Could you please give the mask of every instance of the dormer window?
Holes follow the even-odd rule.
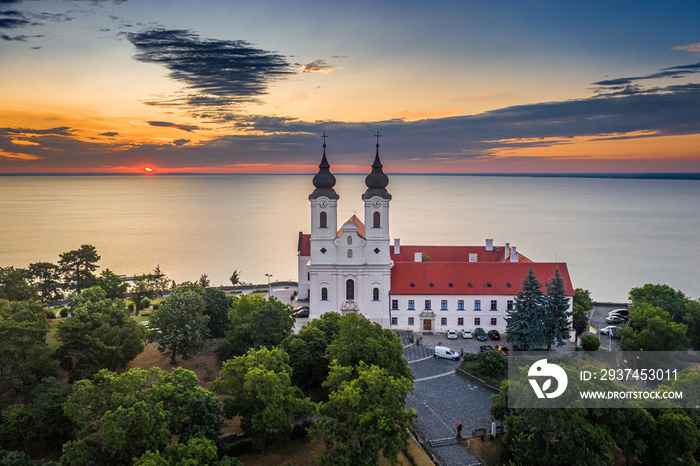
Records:
[[[429,285],[431,288],[434,287],[434,283],[432,282],[431,281]]]
[[[411,282],[410,285],[410,287],[415,287],[415,283],[413,282]]]
[[[448,286],[451,288],[453,288],[453,283],[451,282],[450,281]]]
[[[468,287],[471,288],[472,288],[472,283],[470,282],[468,282]]]
[[[491,288],[490,287],[492,286],[490,282],[487,282],[487,287]]]
[[[511,283],[509,282],[507,282],[506,286],[508,287],[506,288],[511,288]]]

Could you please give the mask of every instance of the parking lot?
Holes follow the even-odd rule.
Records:
[[[614,304],[607,305],[603,304],[596,304],[593,308],[589,316],[589,325],[599,332],[595,335],[601,340],[601,349],[607,349],[613,351],[620,350],[620,339],[612,337],[609,335],[601,335],[600,330],[610,325],[605,321],[609,312],[617,309],[626,308],[624,305]],[[627,322],[616,325],[622,328],[628,326]]]

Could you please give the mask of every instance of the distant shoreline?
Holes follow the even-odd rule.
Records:
[[[405,173],[398,172],[394,173],[387,173],[393,176],[452,176],[487,177],[516,177],[539,178],[583,178],[606,179],[634,179],[657,180],[700,180],[700,173]],[[29,177],[33,176],[50,177],[81,176],[139,176],[143,177],[162,176],[290,176],[304,176],[313,175],[313,173],[297,173],[293,174],[285,173],[164,173],[160,174],[156,173],[147,174],[143,173],[0,173],[0,177]],[[366,173],[342,173],[335,176],[354,175],[366,175]]]

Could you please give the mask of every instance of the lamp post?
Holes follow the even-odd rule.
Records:
[[[272,298],[271,297],[271,293],[270,280],[273,275],[272,274],[268,274],[266,273],[265,275],[268,279],[268,299]]]

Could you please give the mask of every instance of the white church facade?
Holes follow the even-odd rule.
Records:
[[[485,246],[405,246],[397,239],[391,242],[389,216],[391,196],[387,190],[389,180],[380,161],[378,145],[371,173],[365,178],[367,189],[362,196],[364,204],[364,222],[354,215],[338,229],[337,206],[340,197],[334,189],[336,181],[331,170],[324,150],[318,173],[313,178],[314,190],[309,197],[311,212],[311,233],[305,234],[300,232],[297,251],[299,300],[308,299],[311,320],[326,312],[359,313],[385,328],[408,329],[418,332],[444,332],[451,327],[459,331],[463,328],[505,331],[507,310],[513,307],[516,294],[520,291],[523,279],[531,267],[543,286],[558,270],[564,280],[567,296],[572,299],[574,291],[566,264],[533,262],[508,244],[495,247],[492,240],[486,240]]]

